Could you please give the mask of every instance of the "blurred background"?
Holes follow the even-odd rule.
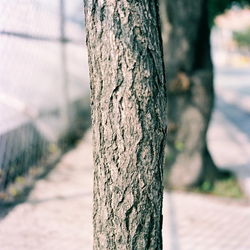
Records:
[[[78,137],[82,135],[82,130],[89,124],[88,105],[88,77],[87,56],[84,44],[82,5],[81,1],[21,1],[0,1],[0,55],[1,59],[0,68],[0,177],[0,192],[5,190],[9,183],[19,178],[19,182],[32,169],[33,173],[41,171],[36,169],[39,165],[47,165],[59,155]]]
[[[92,235],[91,214],[92,208],[92,160],[90,126],[88,64],[85,38],[82,0],[0,0],[0,246],[0,250],[39,249],[92,249]],[[213,185],[206,179],[199,185],[184,191],[173,190],[166,192],[164,213],[168,215],[164,223],[164,237],[167,243],[164,249],[179,250],[191,249],[250,250],[250,209],[249,205],[250,193],[250,10],[247,4],[229,1],[221,7],[218,0],[209,5],[211,33],[211,52],[214,71],[215,102],[207,135],[207,145],[216,167],[223,170],[229,170],[231,174],[225,178],[214,181]],[[184,151],[182,143],[175,141],[176,151]]]
[[[250,8],[241,8],[235,2],[230,9],[215,18],[214,24],[211,35],[212,51],[212,55],[214,67],[214,84],[216,96],[215,101],[215,105],[212,117],[212,122],[208,134],[208,143],[212,154],[217,166],[231,170],[236,176],[241,188],[246,195],[250,197],[250,146],[249,142],[250,136],[250,47],[249,43],[250,19]]]

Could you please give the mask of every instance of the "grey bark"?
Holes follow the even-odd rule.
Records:
[[[163,39],[164,55],[164,59],[167,70],[167,78],[169,83],[168,106],[169,131],[166,164],[165,180],[169,180],[169,184],[173,186],[182,188],[198,184],[206,180],[212,182],[217,170],[207,148],[206,137],[207,130],[213,106],[214,95],[213,86],[213,70],[210,53],[210,30],[208,24],[208,11],[207,0],[161,0],[162,35]]]
[[[163,190],[162,179],[162,163],[163,159],[166,129],[166,89],[163,60],[157,1],[105,0],[85,0],[85,14],[89,63],[93,133],[94,153],[94,249],[108,250],[117,249],[162,249],[162,194]]]

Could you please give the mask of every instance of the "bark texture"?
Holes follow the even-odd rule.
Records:
[[[164,55],[164,59],[167,70],[167,78],[169,83],[168,102],[168,108],[169,130],[166,165],[166,173],[164,179],[169,179],[169,184],[175,186],[183,188],[203,182],[205,179],[212,183],[216,168],[207,148],[206,139],[206,135],[213,105],[214,96],[213,83],[213,70],[210,53],[210,30],[208,24],[208,11],[207,0],[161,0],[162,35],[163,39]]]
[[[158,13],[158,6],[157,1],[105,0],[85,0],[85,14],[89,60],[89,67],[91,87],[91,98],[94,150],[94,242],[94,249],[109,250],[116,249],[162,249],[162,238],[161,234],[162,222],[162,166],[166,129],[166,89]]]

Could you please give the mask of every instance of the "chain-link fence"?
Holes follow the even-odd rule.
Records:
[[[51,159],[55,159],[66,146],[80,134],[89,121],[87,114],[88,78],[87,58],[84,43],[82,1],[78,0],[0,0],[0,7],[0,192],[7,189],[8,184],[18,180],[23,182],[23,177],[32,174],[41,165],[46,165]]]

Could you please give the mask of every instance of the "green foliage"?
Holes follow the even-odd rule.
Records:
[[[208,0],[208,4],[209,20],[210,26],[212,26],[214,21],[215,17],[221,14],[227,9],[231,8],[234,5],[236,5],[242,8],[245,6],[250,5],[250,0]]]
[[[184,143],[180,141],[176,141],[178,142],[175,142],[175,146],[176,150],[180,152],[184,150]]]
[[[240,47],[250,48],[250,28],[249,26],[246,30],[242,31],[234,32],[233,34],[233,38],[234,40],[238,45]]]
[[[213,194],[220,196],[235,198],[243,198],[243,194],[236,179],[234,178],[229,178],[231,179],[217,181],[214,186],[213,190]]]
[[[244,197],[244,196],[237,181],[234,177],[232,177],[227,179],[221,180],[217,180],[212,186],[209,182],[205,182],[198,188],[194,190],[202,193],[205,193],[222,197],[235,198],[239,199]]]

